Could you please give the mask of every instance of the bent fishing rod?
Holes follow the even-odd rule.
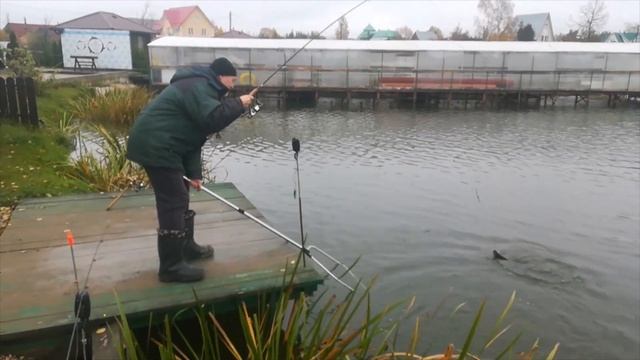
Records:
[[[344,277],[347,274],[351,275],[358,283],[362,282],[355,276],[349,267],[342,263],[332,256],[323,250],[313,245],[306,247],[304,247],[299,243],[293,240],[278,230],[269,225],[243,209],[232,203],[226,199],[204,186],[201,186],[201,189],[208,194],[221,201],[241,214],[247,217],[297,248],[305,255],[320,267],[332,278],[340,284],[351,291],[354,291],[354,287],[349,285],[340,278]],[[345,269],[345,273],[340,276],[335,275],[331,270],[315,257],[311,253],[312,250],[316,251],[330,260],[337,266],[343,267]],[[184,180],[191,182],[191,179],[186,176],[182,176]]]
[[[311,42],[317,38],[334,24],[347,15],[368,1],[369,0],[364,0],[358,4],[350,9],[328,25],[319,32],[315,38],[313,37],[308,41],[281,65],[270,75],[257,87],[258,89],[262,87],[274,76],[283,68],[297,55],[308,46]]]
[[[270,80],[280,71],[296,56],[309,45],[312,41],[317,39],[323,33],[336,23],[341,19],[365,3],[370,0],[364,0],[359,3],[341,15],[336,19],[324,28],[314,37],[313,36],[300,48],[292,55],[288,58],[273,72],[259,85],[254,89],[254,91],[258,90],[263,87]],[[253,117],[262,108],[262,103],[256,99],[254,104],[250,108],[249,116]]]

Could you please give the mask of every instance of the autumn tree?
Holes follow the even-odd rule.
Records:
[[[336,39],[341,40],[345,40],[349,38],[349,33],[348,24],[346,19],[344,16],[339,19],[338,23],[338,27],[336,29],[335,35]]]
[[[530,23],[525,26],[519,28],[517,32],[517,40],[520,41],[534,41],[535,39],[535,33]]]
[[[410,28],[407,26],[403,26],[399,28],[398,28],[395,30],[400,36],[402,40],[410,40],[413,35],[414,31]]]
[[[260,38],[277,39],[282,38],[277,32],[275,28],[262,28],[259,33],[258,37]]]
[[[608,19],[608,14],[604,2],[601,0],[590,0],[587,4],[581,7],[579,13],[579,18],[575,23],[579,30],[580,40],[585,41],[599,41],[597,34],[600,28],[605,25]]]
[[[478,36],[485,40],[497,40],[502,41],[507,40],[511,40],[515,34],[515,19],[513,15],[514,5],[512,0],[479,0],[477,7],[480,12],[480,16],[476,18],[476,23]]]

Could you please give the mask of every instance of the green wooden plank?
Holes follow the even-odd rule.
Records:
[[[120,193],[118,192],[104,192],[102,193],[86,193],[66,195],[54,197],[32,198],[28,198],[20,200],[20,204],[29,205],[43,204],[55,202],[62,202],[75,201],[89,199],[103,199],[107,200],[112,199]],[[238,191],[234,184],[229,182],[224,182],[222,183],[206,183],[205,186],[214,192],[223,194],[229,191],[233,195],[233,190]],[[128,191],[125,193],[125,197],[144,196],[153,195],[153,189],[143,189],[139,191]],[[199,199],[204,199],[209,196],[200,192],[190,191]]]
[[[93,197],[95,198],[88,198],[76,199],[72,201],[53,201],[34,204],[32,203],[19,203],[16,208],[15,215],[15,219],[19,219],[26,216],[30,216],[34,213],[39,215],[39,217],[50,214],[63,213],[71,211],[78,212],[98,212],[105,211],[113,198]],[[150,192],[149,194],[141,195],[136,194],[131,196],[127,195],[122,196],[114,206],[112,211],[116,209],[127,209],[143,207],[155,207],[155,196]],[[233,203],[240,202],[237,206],[247,206],[246,200],[239,191],[232,189],[220,191],[219,195]],[[191,191],[190,202],[195,203],[206,201],[213,201],[212,197],[203,192],[197,193]],[[12,221],[14,220],[12,215]]]
[[[126,194],[112,211],[103,211],[115,194],[87,194],[53,198],[27,200],[22,203],[12,219],[12,223],[0,239],[0,343],[9,338],[28,339],[31,335],[56,328],[63,328],[72,325],[72,303],[74,291],[68,251],[61,231],[70,226],[76,236],[76,251],[79,275],[82,276],[91,262],[97,241],[104,240],[98,258],[94,265],[90,287],[94,309],[93,322],[118,314],[111,289],[118,289],[127,313],[144,316],[150,311],[171,311],[194,303],[192,288],[196,288],[200,299],[210,303],[231,305],[242,299],[267,291],[277,291],[281,285],[285,261],[297,258],[297,250],[286,246],[283,241],[235,211],[203,192],[192,192],[192,206],[198,213],[196,220],[196,233],[201,235],[205,241],[214,241],[218,254],[222,254],[222,260],[202,263],[208,272],[205,280],[196,284],[162,284],[157,281],[157,261],[155,247],[155,214],[154,197],[151,191]],[[257,216],[263,217],[231,182],[209,186],[214,191]],[[295,285],[298,289],[313,291],[322,279],[314,269],[308,268],[296,274]],[[41,217],[40,221],[34,222],[34,218]]]
[[[217,279],[199,285],[177,284],[181,286],[170,286],[162,288],[156,288],[143,292],[117,292],[124,310],[127,316],[143,316],[148,315],[149,311],[167,311],[178,310],[192,306],[196,304],[192,289],[194,289],[201,303],[215,303],[219,305],[245,298],[250,298],[264,292],[277,291],[281,289],[283,272],[277,271],[267,272],[263,271],[238,279],[233,277],[221,279]],[[73,300],[71,295],[68,304],[56,304],[56,308],[60,311],[42,316],[27,316],[0,322],[0,340],[4,341],[53,327],[61,328],[73,326]],[[92,306],[91,321],[96,323],[119,315],[114,295],[102,293],[96,296],[91,296]],[[322,283],[322,279],[314,269],[303,269],[296,274],[293,284],[295,288],[312,290]]]

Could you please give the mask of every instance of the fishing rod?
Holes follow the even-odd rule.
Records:
[[[221,201],[225,204],[242,214],[286,241],[300,250],[320,267],[332,278],[340,284],[351,291],[354,291],[354,287],[349,285],[340,278],[344,277],[347,274],[351,275],[360,285],[361,281],[353,273],[350,268],[323,250],[315,246],[304,247],[299,243],[293,240],[281,232],[242,209],[204,186],[201,186],[201,189],[210,195]],[[335,275],[331,270],[315,257],[311,253],[311,251],[316,251],[320,254],[333,262],[335,266],[343,267],[345,269],[345,273],[340,276]],[[184,180],[191,182],[190,178],[183,176]]]
[[[314,37],[313,36],[300,48],[296,51],[289,58],[285,59],[284,63],[282,64],[263,81],[255,90],[259,90],[280,71],[296,56],[309,45],[312,41],[317,39],[323,33],[336,23],[341,19],[365,3],[370,0],[364,0],[359,3],[340,16],[324,28]],[[256,99],[254,103],[250,108],[249,115],[251,117],[256,115],[260,110],[263,104]]]

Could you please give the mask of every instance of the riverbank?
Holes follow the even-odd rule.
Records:
[[[10,206],[14,204],[20,199],[30,197],[47,197],[87,191],[89,186],[78,181],[63,176],[62,171],[68,160],[69,155],[73,148],[69,140],[60,132],[50,128],[38,129],[33,129],[21,126],[1,125],[0,130],[0,179],[0,206]]]

